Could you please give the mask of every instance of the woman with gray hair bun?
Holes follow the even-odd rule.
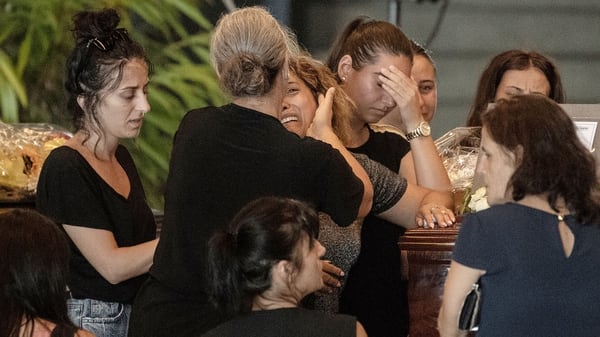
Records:
[[[174,140],[165,196],[165,219],[150,278],[141,289],[134,304],[130,336],[197,336],[219,324],[226,318],[209,302],[207,272],[208,241],[214,232],[223,228],[245,204],[262,196],[281,196],[302,200],[329,214],[341,225],[349,225],[355,218],[365,216],[371,207],[372,189],[368,176],[361,168],[351,168],[340,153],[329,145],[314,139],[302,139],[284,129],[277,117],[287,91],[288,71],[288,56],[295,52],[295,42],[290,33],[280,25],[268,11],[259,7],[250,7],[236,10],[222,17],[217,24],[211,42],[211,59],[222,89],[231,96],[232,102],[221,107],[207,107],[189,111],[182,120]]]

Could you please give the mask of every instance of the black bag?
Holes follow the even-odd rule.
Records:
[[[479,282],[473,284],[472,289],[466,297],[461,310],[459,320],[459,329],[464,330],[472,330],[479,326],[479,315],[481,296],[481,291],[479,286]]]

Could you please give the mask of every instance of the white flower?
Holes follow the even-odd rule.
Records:
[[[487,197],[486,196],[487,192],[486,187],[479,187],[471,196],[471,198],[468,206],[471,210],[476,212],[479,211],[486,209],[490,207],[487,201]]]

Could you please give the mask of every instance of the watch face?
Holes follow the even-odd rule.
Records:
[[[431,132],[431,129],[429,124],[425,122],[423,122],[420,126],[420,128],[422,132],[423,136],[429,136]]]

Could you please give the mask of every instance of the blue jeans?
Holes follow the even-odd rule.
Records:
[[[68,299],[67,302],[69,313],[69,317],[75,325],[81,328],[92,332],[98,337],[126,337],[128,332],[128,325],[131,312],[131,305],[112,302],[107,302],[91,299]]]

